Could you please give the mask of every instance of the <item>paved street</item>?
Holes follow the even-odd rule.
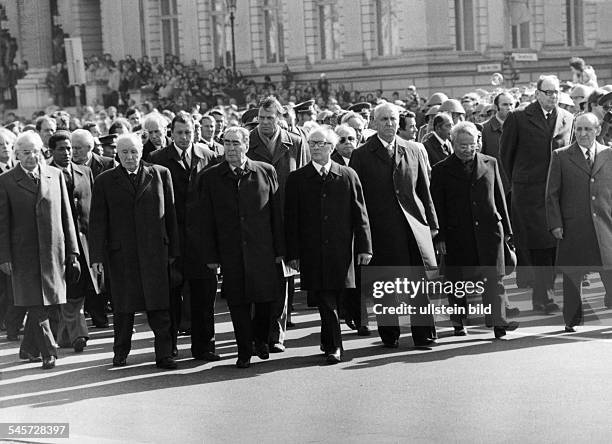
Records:
[[[218,350],[225,359],[213,364],[190,360],[189,338],[180,338],[179,370],[162,372],[154,367],[152,335],[140,315],[133,340],[134,349],[125,368],[112,369],[112,330],[92,330],[88,348],[80,355],[62,349],[56,369],[42,372],[40,365],[17,361],[18,344],[0,341],[0,422],[69,422],[71,443],[152,442],[193,443],[202,442],[536,442],[609,442],[612,435],[610,411],[612,360],[612,311],[604,309],[601,283],[594,273],[585,294],[586,323],[575,334],[565,334],[560,314],[548,316],[530,313],[530,291],[510,289],[510,301],[521,308],[521,327],[503,340],[493,340],[492,331],[480,325],[469,326],[467,337],[452,337],[452,327],[440,327],[440,344],[431,350],[415,350],[406,327],[397,350],[382,349],[377,336],[359,337],[343,325],[346,360],[337,366],[326,366],[319,351],[318,312],[307,308],[301,295],[295,305],[297,326],[290,330],[286,353],[273,355],[267,363],[254,358],[250,369],[235,369],[236,352],[229,317],[224,301],[217,303]],[[51,439],[28,442],[68,442]]]

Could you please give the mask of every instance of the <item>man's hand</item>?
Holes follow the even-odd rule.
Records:
[[[216,263],[210,263],[205,265],[212,270],[217,270],[220,266],[220,264]]]
[[[0,271],[6,274],[7,275],[11,275],[12,273],[12,264],[11,262],[8,262],[0,264]]]
[[[93,263],[91,267],[94,271],[96,273],[99,275],[105,274],[104,273],[104,268],[102,263]]]
[[[445,255],[447,254],[445,241],[438,241],[435,246],[436,248],[436,252],[440,254]]]
[[[559,227],[552,229],[552,234],[554,238],[558,240],[562,240],[563,238],[563,228]]]
[[[295,270],[298,271],[300,270],[300,263],[299,259],[293,259],[288,262],[289,267],[290,267]]]
[[[368,265],[371,260],[372,256],[371,254],[367,253],[359,253],[357,259],[357,265]]]
[[[436,229],[430,229],[430,231],[432,239],[438,234],[438,230]]]
[[[71,254],[68,254],[66,260],[66,264],[71,264],[78,263],[77,257],[79,256],[73,253],[69,253]]]

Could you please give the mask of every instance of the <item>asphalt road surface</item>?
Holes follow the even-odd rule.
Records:
[[[303,295],[296,297],[294,321],[298,325],[288,331],[287,350],[263,362],[254,357],[250,369],[235,369],[236,352],[229,314],[223,299],[217,303],[217,348],[224,359],[213,364],[191,360],[189,337],[179,338],[179,370],[162,372],[154,367],[153,340],[143,315],[138,316],[127,368],[112,368],[112,329],[91,329],[91,338],[83,354],[61,349],[55,370],[40,370],[40,363],[26,363],[17,359],[18,343],[0,340],[0,423],[69,423],[70,439],[34,439],[6,435],[7,442],[144,443],[289,442],[468,442],[610,442],[612,438],[611,404],[612,392],[612,311],[603,308],[603,290],[597,274],[591,274],[591,286],[584,289],[586,323],[575,333],[564,333],[561,314],[546,315],[531,313],[530,290],[509,289],[511,303],[521,308],[520,328],[498,341],[479,319],[471,323],[466,337],[454,337],[448,323],[439,318],[439,344],[427,351],[413,348],[408,328],[404,325],[399,349],[383,349],[371,318],[372,337],[360,337],[343,325],[345,360],[336,366],[327,366],[319,349],[319,313],[306,307]],[[559,288],[556,302],[562,303]]]

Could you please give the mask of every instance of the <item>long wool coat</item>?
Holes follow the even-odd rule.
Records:
[[[169,170],[161,166],[141,162],[136,189],[132,184],[124,168],[120,166],[101,174],[94,183],[89,234],[91,263],[109,263],[107,272],[111,283],[114,310],[119,313],[132,313],[137,311],[169,309],[168,259],[179,255],[179,242],[172,184]]]
[[[592,170],[588,168],[583,152],[575,142],[569,146],[553,152],[546,190],[546,210],[549,230],[559,227],[563,228],[563,239],[558,242],[557,257],[557,267],[585,267],[585,271],[601,265],[608,269],[612,269],[612,149],[597,143],[597,152]]]
[[[447,250],[446,263],[451,273],[458,270],[452,267],[476,266],[496,267],[498,276],[505,273],[503,237],[512,233],[497,161],[492,157],[477,153],[474,162],[473,171],[469,174],[465,172],[461,161],[453,154],[432,168],[431,194],[434,202],[440,227],[437,239],[446,243]]]
[[[269,302],[278,300],[281,296],[281,267],[274,262],[276,257],[284,256],[284,238],[276,172],[268,163],[246,160],[245,173],[239,181],[226,161],[202,172],[202,249],[205,264],[220,263],[223,276],[223,291],[229,305],[234,305],[255,302]]]
[[[426,270],[435,270],[437,266],[430,229],[438,229],[436,214],[430,193],[426,161],[417,144],[396,137],[396,145],[395,156],[392,160],[377,136],[372,136],[365,144],[353,151],[351,156],[350,165],[357,173],[362,184],[371,228],[373,251],[372,265],[383,266],[413,266],[424,265]],[[409,257],[408,247],[412,243],[408,229],[412,231],[420,257]]]
[[[548,230],[545,207],[546,181],[552,151],[570,144],[573,117],[570,113],[560,108],[555,109],[551,117],[554,121],[554,126],[549,127],[538,102],[534,102],[524,109],[511,112],[505,120],[500,141],[500,158],[504,169],[511,183],[512,193],[511,211],[513,227],[519,247],[527,249],[543,249],[555,247],[556,242]]]
[[[287,244],[287,260],[300,259],[301,288],[311,290],[338,290],[346,288],[355,288],[355,277],[353,259],[353,238],[355,253],[372,253],[370,229],[362,188],[356,173],[348,167],[332,162],[329,173],[324,180],[311,163],[291,173],[287,182],[285,208],[285,225]]]
[[[14,302],[16,306],[35,306],[61,304],[66,302],[65,262],[67,255],[79,253],[75,228],[72,217],[66,185],[61,171],[41,163],[40,168],[40,182],[38,187],[27,175],[22,168],[18,166],[0,176],[0,263],[11,262],[13,271],[11,276],[14,294]]]

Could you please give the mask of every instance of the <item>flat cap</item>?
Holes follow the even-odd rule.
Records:
[[[118,135],[116,134],[110,134],[102,136],[99,137],[99,141],[101,145],[107,145],[116,146],[116,142]]]
[[[605,105],[608,102],[612,102],[612,92],[609,92],[603,96],[599,99],[598,104],[601,106]]]
[[[300,103],[294,106],[294,110],[297,115],[297,113],[314,112],[313,106],[314,106],[315,101],[311,99]]]
[[[256,108],[252,108],[247,110],[242,114],[241,119],[242,125],[245,126],[249,124],[257,124],[258,122],[258,111],[260,111]]]
[[[371,111],[372,105],[368,102],[360,102],[350,106],[347,110],[352,111],[359,113],[360,113],[365,110],[370,111]]]

